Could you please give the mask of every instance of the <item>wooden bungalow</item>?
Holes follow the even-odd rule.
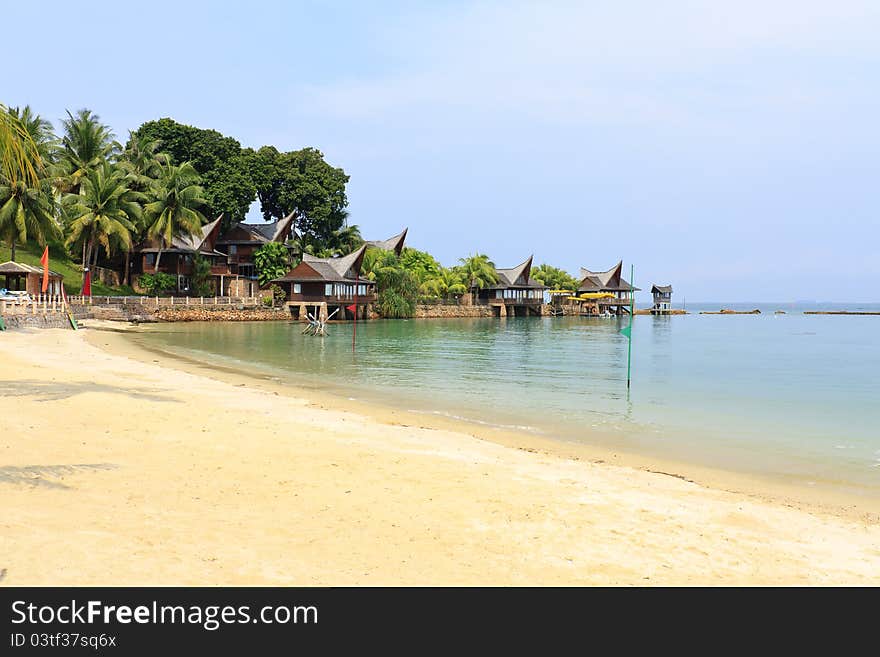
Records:
[[[672,285],[661,286],[654,284],[651,289],[653,300],[653,304],[651,310],[651,314],[668,314],[672,308],[671,300],[672,290]]]
[[[408,230],[406,227],[402,232],[397,235],[385,240],[373,241],[366,241],[365,243],[368,248],[377,248],[390,251],[394,251],[398,257],[401,255],[404,245]]]
[[[229,275],[234,278],[228,287],[232,290],[231,294],[243,296],[254,296],[258,290],[256,269],[253,258],[256,251],[266,244],[272,242],[286,244],[291,236],[294,216],[293,211],[282,219],[271,223],[259,224],[235,223],[218,238],[215,247],[218,251],[226,254],[226,263],[229,269]]]
[[[13,261],[8,261],[0,264],[0,288],[10,291],[23,291],[34,297],[42,294],[43,268]],[[63,276],[49,269],[49,275],[48,286],[46,294],[53,295],[62,293]]]
[[[631,286],[622,276],[623,264],[621,260],[611,269],[601,272],[595,272],[581,267],[582,279],[576,292],[576,302],[580,307],[582,312],[586,314],[626,314],[630,313],[631,297]],[[638,291],[639,287],[632,290]]]
[[[189,293],[192,284],[191,279],[194,254],[198,254],[208,259],[211,263],[211,274],[215,281],[215,293],[221,296],[228,293],[226,287],[230,277],[230,272],[226,261],[227,255],[215,249],[219,234],[222,216],[200,228],[200,232],[194,235],[182,235],[174,237],[171,244],[162,249],[159,239],[148,239],[136,246],[134,250],[136,256],[132,260],[133,274],[153,274],[159,272],[177,276],[177,292]],[[158,270],[155,264],[159,261]]]
[[[475,304],[492,306],[496,316],[518,316],[541,315],[545,286],[530,277],[533,255],[516,267],[504,269],[495,268],[498,280],[495,284],[480,288],[473,286],[471,290],[473,300]]]
[[[355,315],[348,306],[355,306],[358,319],[367,319],[369,306],[376,302],[376,286],[374,282],[359,277],[363,258],[367,248],[366,244],[347,256],[335,258],[318,258],[305,253],[302,261],[284,276],[271,282],[279,284],[287,295],[287,303],[293,318],[306,320],[308,312],[317,318],[327,318],[336,311],[331,319],[353,319]]]

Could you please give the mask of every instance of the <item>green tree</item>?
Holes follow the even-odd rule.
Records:
[[[420,292],[423,296],[431,298],[446,298],[459,297],[467,293],[468,289],[464,282],[463,276],[460,272],[453,268],[441,268],[437,275],[424,281],[420,287]]]
[[[207,204],[198,174],[188,161],[178,166],[169,163],[160,165],[159,177],[151,194],[152,200],[144,206],[144,216],[147,227],[147,235],[151,238],[159,238],[160,246],[154,267],[158,271],[162,250],[170,244],[175,236],[186,234],[192,235],[199,232],[206,219],[199,208]]]
[[[27,186],[36,186],[39,182],[43,168],[38,147],[14,112],[9,111],[6,105],[0,103],[0,177],[11,183],[16,183],[23,179]]]
[[[372,249],[365,254],[364,262],[367,262],[367,255],[370,255],[366,277],[377,282],[377,301],[375,306],[378,313],[387,318],[404,318],[413,316],[419,296],[419,282],[415,274],[404,267],[394,252]]]
[[[67,246],[81,246],[83,267],[94,266],[97,261],[99,246],[103,246],[106,256],[110,257],[114,247],[127,252],[132,248],[132,235],[142,214],[141,202],[143,198],[141,194],[130,189],[128,175],[123,168],[105,161],[96,167],[87,169],[79,180],[79,192],[65,195],[62,202],[70,222],[68,227]]]
[[[29,107],[23,112],[3,108],[1,123],[7,123],[13,128],[9,138],[16,142],[9,145],[10,151],[21,154],[15,156],[10,164],[8,176],[6,170],[0,176],[0,237],[10,244],[12,261],[16,259],[16,244],[26,244],[30,238],[36,239],[40,245],[45,245],[48,239],[61,236],[60,228],[55,218],[55,204],[48,181],[44,176],[46,171],[42,154],[49,158],[48,144],[51,136],[51,125],[37,116],[32,114]]]
[[[253,174],[264,218],[268,221],[280,219],[296,209],[294,229],[298,233],[304,248],[311,244],[315,249],[334,248],[334,236],[345,227],[348,201],[345,189],[349,176],[340,168],[333,167],[326,162],[321,151],[310,147],[280,154],[274,147],[264,147],[255,153],[252,152]]]
[[[130,137],[118,163],[128,172],[130,188],[135,191],[148,195],[155,190],[157,183],[162,171],[161,165],[170,163],[170,158],[167,154],[160,152],[160,143],[156,140],[151,140],[146,137],[137,137],[130,133]],[[135,228],[132,234],[133,240],[138,241],[143,238],[147,228],[142,214],[138,221],[133,221]],[[125,257],[123,275],[123,285],[129,285],[131,249],[125,251]]]
[[[159,272],[154,274],[144,274],[139,277],[138,283],[148,294],[155,295],[166,293],[176,289],[178,282],[177,277],[166,273]]]
[[[191,276],[192,286],[191,293],[197,296],[209,296],[214,294],[213,278],[211,274],[211,263],[209,259],[195,251],[192,256],[192,272]]]
[[[289,251],[283,244],[276,242],[268,242],[261,247],[254,254],[254,263],[258,276],[258,280],[261,286],[266,286],[270,281],[285,275],[290,269],[291,263]]]
[[[497,282],[498,278],[495,266],[486,254],[476,254],[459,260],[461,264],[458,270],[462,276],[466,285],[470,288],[474,288],[481,289]]]
[[[337,249],[341,253],[346,254],[352,252],[360,247],[364,242],[360,232],[359,226],[353,224],[351,225],[346,225],[334,231],[329,238],[329,248]]]
[[[62,120],[63,134],[61,141],[61,150],[59,154],[59,177],[55,182],[60,191],[74,194],[79,191],[80,182],[90,170],[97,168],[105,161],[113,159],[119,154],[121,148],[109,127],[101,123],[99,116],[86,109],[81,109],[73,116],[68,110],[66,119]]]
[[[214,130],[202,129],[178,123],[169,118],[143,123],[131,136],[129,144],[134,140],[158,141],[162,152],[167,153],[175,165],[190,162],[200,176],[205,202],[204,211],[210,216],[224,215],[224,227],[243,220],[256,196],[256,189],[250,170],[254,163],[253,151],[241,148],[240,142],[231,137],[227,137]]]
[[[542,284],[554,290],[568,290],[573,291],[577,289],[579,282],[573,277],[565,271],[559,268],[553,267],[547,264],[542,264],[531,269],[531,277]]]
[[[423,284],[429,280],[435,278],[439,275],[442,268],[435,258],[427,252],[408,247],[404,247],[400,257],[400,264],[415,275],[420,284]]]

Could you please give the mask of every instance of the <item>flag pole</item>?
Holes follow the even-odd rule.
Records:
[[[631,380],[631,364],[632,342],[632,328],[634,316],[634,265],[631,265],[630,296],[631,303],[630,306],[630,319],[628,337],[628,356],[627,379],[627,390],[630,390]]]
[[[352,348],[353,354],[355,351],[356,332],[357,322],[358,301],[359,279],[359,272],[356,276],[356,283],[354,299],[355,300],[354,307],[354,321],[352,339]]]

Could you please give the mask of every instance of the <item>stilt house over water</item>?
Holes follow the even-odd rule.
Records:
[[[351,254],[337,258],[318,258],[304,253],[302,261],[283,277],[274,280],[287,294],[287,305],[294,319],[305,319],[308,312],[317,318],[327,318],[335,311],[334,319],[353,319],[355,315],[349,306],[354,306],[358,319],[368,319],[370,305],[376,302],[376,284],[372,281],[360,278],[361,265],[367,248],[366,244]]]
[[[500,269],[496,268],[497,280],[495,284],[480,288],[472,287],[471,292],[474,303],[480,305],[490,305],[494,310],[495,316],[518,316],[541,315],[545,286],[530,277],[533,255],[525,261],[514,268]]]
[[[670,312],[672,308],[671,300],[672,290],[672,285],[661,286],[654,284],[651,289],[653,297],[653,304],[651,310],[651,314],[665,314]]]
[[[577,302],[581,307],[581,311],[586,314],[626,314],[630,313],[631,294],[631,284],[622,277],[623,261],[619,261],[615,266],[608,270],[600,272],[595,272],[581,267],[582,280],[577,290]],[[632,288],[638,292],[641,288]]]

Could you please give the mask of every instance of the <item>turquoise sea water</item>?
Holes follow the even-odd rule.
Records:
[[[785,480],[806,485],[830,485],[850,493],[880,496],[880,316],[804,316],[797,307],[787,306],[785,315],[772,314],[780,305],[741,304],[748,308],[763,307],[762,315],[724,316],[695,314],[663,317],[636,316],[633,333],[633,383],[629,396],[625,387],[627,340],[617,332],[629,319],[575,318],[538,318],[378,321],[357,324],[357,351],[351,353],[352,324],[334,324],[325,339],[302,335],[298,322],[153,324],[133,338],[145,346],[215,364],[268,375],[293,384],[424,413],[453,417],[472,422],[514,428],[565,441],[583,442]]]

